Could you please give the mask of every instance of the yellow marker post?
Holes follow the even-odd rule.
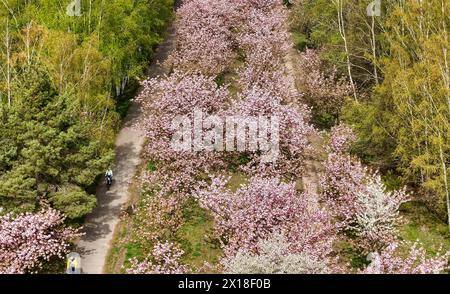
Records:
[[[67,255],[66,272],[68,274],[81,274],[81,258],[79,254],[74,252],[71,253]]]

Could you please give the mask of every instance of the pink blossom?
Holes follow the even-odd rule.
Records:
[[[308,49],[304,53],[302,51],[294,64],[295,70],[295,79],[300,88],[302,95],[304,101],[321,111],[325,111],[332,113],[339,111],[342,107],[346,97],[351,93],[351,87],[348,81],[343,78],[338,78],[336,67],[329,71],[324,70],[325,66],[321,60],[318,52],[314,50]]]
[[[64,218],[60,213],[55,210],[48,210],[36,214],[26,213],[14,217],[10,214],[0,217],[0,273],[25,273],[39,269],[44,262],[55,256],[63,258],[68,249],[70,240],[79,236],[79,230],[64,227]]]
[[[235,16],[237,12],[231,1],[220,1],[196,0],[185,2],[177,11],[177,40],[178,44],[176,51],[172,54],[171,59],[174,64],[175,68],[187,71],[200,72],[205,74],[216,75],[226,70],[233,62],[235,56],[232,32]]]
[[[275,178],[264,178],[256,177],[251,179],[249,184],[240,188],[234,193],[225,188],[226,181],[222,178],[215,178],[209,189],[197,191],[196,197],[202,206],[212,211],[216,222],[216,233],[221,239],[227,256],[233,256],[240,249],[252,251],[257,250],[257,244],[260,239],[264,239],[272,233],[281,231],[285,234],[293,248],[299,252],[305,250],[318,256],[324,256],[330,253],[332,243],[334,239],[334,228],[327,213],[321,209],[315,199],[308,194],[298,194],[293,183],[286,184]]]
[[[364,191],[364,183],[367,172],[367,169],[362,165],[360,161],[347,154],[334,153],[330,153],[325,163],[324,162],[325,172],[321,179],[321,185],[322,191],[321,196],[331,213],[340,221],[345,225],[352,221],[356,215],[357,207],[356,198],[358,193]]]
[[[157,243],[154,247],[152,254],[148,257],[142,262],[139,262],[136,258],[130,259],[131,267],[127,271],[127,273],[132,274],[182,274],[187,272],[188,268],[180,263],[179,260],[184,253],[178,246],[173,243],[169,242],[162,243]]]
[[[208,113],[215,113],[225,108],[229,100],[228,91],[225,87],[217,87],[213,78],[195,74],[187,74],[177,71],[169,76],[158,79],[151,79],[143,82],[144,89],[138,99],[141,103],[145,116],[138,126],[146,134],[147,142],[145,150],[147,158],[158,163],[158,171],[147,174],[147,182],[159,183],[164,192],[187,192],[195,182],[195,175],[201,172],[206,172],[213,167],[219,168],[221,166],[220,154],[211,152],[177,151],[172,148],[171,141],[174,131],[172,124],[173,119],[183,114],[192,119],[194,109],[198,109]]]
[[[330,145],[332,152],[340,153],[344,152],[348,152],[351,144],[355,142],[356,138],[355,134],[351,128],[343,124],[338,124],[340,125],[334,126],[331,130],[330,141]]]
[[[411,248],[407,257],[403,258],[399,257],[396,251],[399,245],[398,243],[393,243],[390,245],[380,254],[376,252],[371,254],[371,264],[360,273],[369,274],[435,274],[442,273],[444,270],[449,269],[448,260],[450,256],[450,250],[444,254],[438,254],[433,257],[428,257],[424,248],[419,246],[417,241]]]

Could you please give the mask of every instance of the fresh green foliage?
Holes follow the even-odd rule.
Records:
[[[407,241],[414,242],[419,239],[420,241],[429,254],[434,255],[439,252],[441,245],[443,251],[450,250],[450,234],[448,231],[447,227],[438,216],[431,211],[424,205],[418,202],[409,202],[402,206],[401,212],[405,220],[404,224],[401,228],[400,233],[400,237]],[[405,251],[409,249],[406,247]]]
[[[306,35],[302,33],[298,32],[293,32],[292,36],[296,48],[302,51],[307,47],[310,47],[310,43]]]
[[[399,175],[404,184],[409,184],[416,190],[420,200],[449,223],[450,219],[450,171],[448,166],[450,155],[450,67],[450,43],[448,38],[450,5],[448,1],[435,0],[425,1],[408,1],[390,0],[382,1],[381,17],[369,17],[366,13],[367,2],[361,1],[336,0],[300,0],[292,8],[292,30],[297,34],[304,34],[313,47],[320,49],[322,59],[338,68],[341,75],[352,78],[357,88],[356,100],[343,108],[339,116],[356,130],[360,137],[352,150],[366,162],[385,172],[390,170],[392,174]],[[323,122],[319,120],[315,122],[320,126]]]
[[[130,98],[136,89],[137,79],[141,78],[157,44],[162,40],[164,30],[173,13],[173,0],[141,0],[81,1],[82,16],[70,16],[66,14],[66,8],[70,1],[37,0],[29,1],[6,0],[0,2],[0,115],[0,207],[4,208],[3,213],[11,212],[36,211],[44,201],[66,214],[69,219],[79,219],[95,208],[96,200],[94,194],[96,181],[113,160],[113,143],[120,119],[125,116]]]
[[[60,210],[66,213],[69,218],[78,218],[90,212],[96,203],[95,197],[86,193],[84,189],[93,184],[96,176],[104,170],[112,159],[113,154],[110,146],[102,145],[100,141],[91,138],[90,133],[91,123],[81,123],[79,119],[73,115],[67,98],[60,97],[52,87],[45,74],[35,71],[28,73],[26,90],[17,90],[24,102],[10,107],[3,104],[0,108],[0,118],[3,126],[0,130],[0,143],[6,151],[0,159],[0,205],[9,210],[18,212],[35,210],[38,206],[40,199],[48,199]]]

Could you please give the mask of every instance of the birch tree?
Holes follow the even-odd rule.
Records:
[[[346,25],[344,15],[344,1],[346,0],[332,0],[336,8],[337,12],[337,17],[339,33],[341,37],[344,44],[344,48],[346,57],[346,62],[349,81],[352,88],[354,99],[357,103],[358,100],[356,88],[355,83],[353,77],[350,57],[350,53],[347,36],[346,29]]]

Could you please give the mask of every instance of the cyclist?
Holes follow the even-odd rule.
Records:
[[[107,183],[108,187],[109,186],[112,184],[113,176],[113,171],[110,169],[106,171],[105,176]]]

